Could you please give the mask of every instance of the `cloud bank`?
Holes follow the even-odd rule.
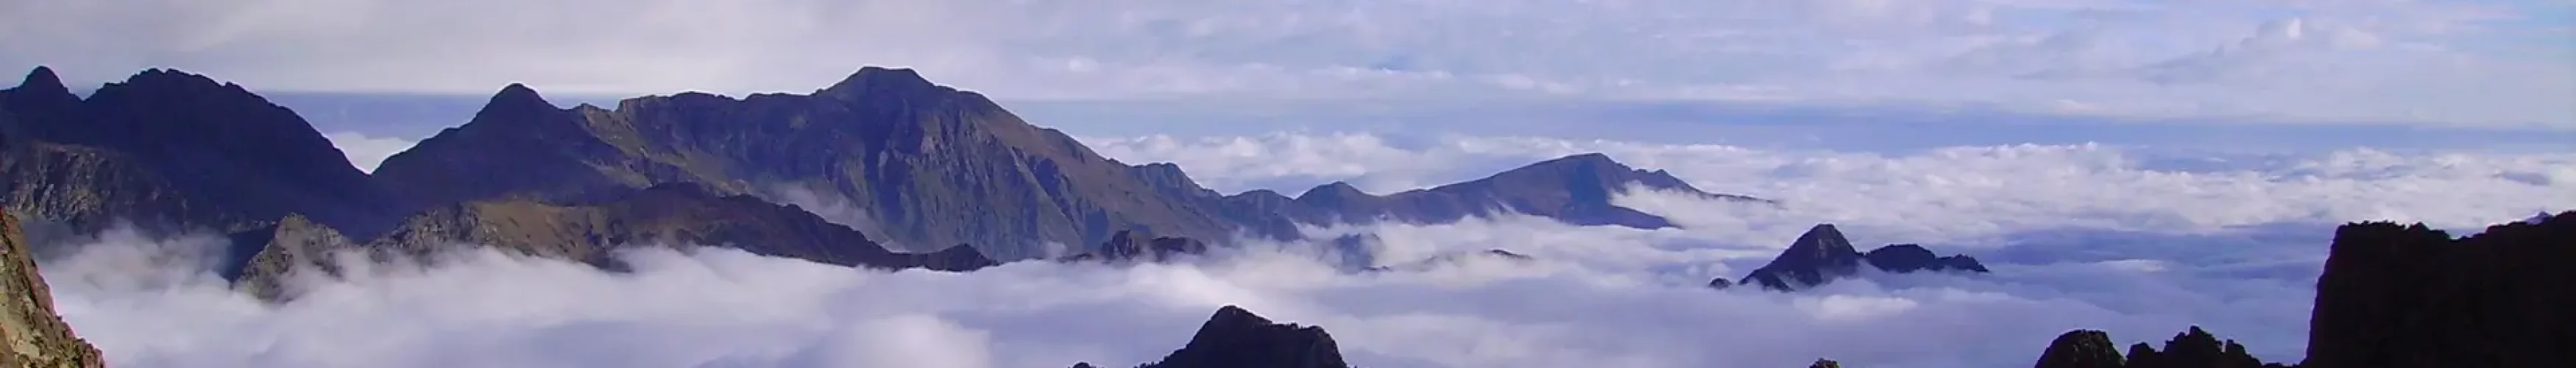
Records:
[[[1959,147],[1904,154],[1768,151],[1723,146],[1469,137],[1397,143],[1361,135],[1277,135],[1187,140],[1149,137],[1094,144],[1107,154],[1129,162],[1177,160],[1196,176],[1232,190],[1288,182],[1355,178],[1381,192],[1491,173],[1484,167],[1580,151],[1605,151],[1633,165],[1671,170],[1705,189],[1782,198],[1788,209],[1709,202],[1643,191],[1617,202],[1672,218],[1686,229],[1575,227],[1513,215],[1451,224],[1318,228],[1313,233],[1375,233],[1371,256],[1379,266],[1499,247],[1537,259],[1527,266],[1470,260],[1421,270],[1353,274],[1307,245],[1246,242],[1244,249],[1192,263],[1127,267],[1022,263],[966,274],[864,271],[714,249],[627,252],[634,273],[607,274],[582,265],[471,252],[450,255],[429,267],[379,267],[347,280],[305,280],[305,299],[269,307],[223,290],[202,260],[221,241],[211,236],[153,238],[119,230],[74,242],[82,251],[46,258],[44,266],[66,320],[123,367],[586,367],[1055,367],[1082,361],[1115,366],[1146,362],[1178,347],[1214,307],[1234,303],[1279,320],[1326,326],[1357,364],[1380,367],[1796,366],[1824,356],[1857,366],[1988,367],[2028,364],[2054,335],[2073,328],[2107,329],[2123,343],[2161,338],[2194,323],[2243,342],[2265,360],[2295,359],[2303,346],[2310,291],[2334,222],[2391,217],[2460,227],[2519,219],[2543,207],[2576,205],[2576,158],[2561,154],[2402,153],[2366,150],[2186,159],[2098,145]],[[1996,272],[1988,275],[1876,274],[1798,293],[1702,289],[1709,277],[1741,278],[1810,225],[1834,221],[1865,247],[1907,241],[1980,257]]]
[[[2576,54],[2566,51],[2569,3],[2547,1],[2195,1],[2147,3],[2101,0],[1780,1],[1776,0],[1464,1],[1121,0],[1068,3],[1016,0],[909,1],[695,0],[524,2],[483,0],[437,2],[272,0],[218,3],[160,0],[0,2],[0,66],[62,65],[76,79],[99,81],[143,67],[170,66],[211,73],[266,90],[485,93],[512,81],[551,92],[629,94],[700,90],[734,93],[811,91],[865,64],[921,67],[937,80],[1012,98],[1498,98],[1685,99],[1791,103],[1986,106],[2056,113],[2268,119],[2576,126],[2576,113],[2562,106],[2576,96]]]

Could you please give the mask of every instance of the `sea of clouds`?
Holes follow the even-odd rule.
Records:
[[[1826,357],[1857,367],[1989,367],[2027,365],[2056,334],[2075,328],[2107,329],[2122,343],[2162,339],[2194,323],[2241,342],[2268,360],[2296,359],[2304,345],[2310,291],[2333,225],[2349,220],[2394,219],[2463,230],[2576,206],[2576,154],[2397,152],[2360,149],[2321,152],[2209,155],[2101,145],[1957,147],[1898,153],[1766,150],[1727,146],[1462,136],[1407,141],[1365,134],[1283,133],[1247,136],[1084,139],[1106,155],[1130,162],[1172,161],[1221,192],[1268,188],[1294,194],[1311,185],[1344,179],[1379,194],[1469,179],[1540,159],[1598,150],[1637,167],[1668,170],[1703,190],[1781,199],[1780,207],[1700,201],[1666,193],[1632,192],[1619,203],[1672,218],[1686,228],[1657,230],[1569,226],[1518,215],[1440,225],[1387,225],[1309,229],[1317,234],[1374,233],[1373,259],[1381,265],[1495,248],[1531,255],[1533,264],[1477,259],[1421,270],[1356,274],[1299,244],[1254,243],[1193,263],[1123,267],[1024,262],[972,273],[872,272],[716,249],[628,252],[634,273],[610,274],[576,264],[476,252],[452,255],[429,267],[382,267],[348,279],[317,282],[296,302],[269,307],[223,289],[201,256],[221,242],[214,236],[149,237],[122,230],[78,240],[81,249],[42,261],[63,316],[121,367],[772,367],[1059,367],[1082,361],[1118,367],[1150,361],[1180,346],[1215,307],[1232,303],[1277,320],[1325,326],[1357,365],[1376,367],[1787,367]],[[1823,221],[1837,224],[1865,249],[1887,243],[1925,243],[1937,252],[1974,254],[1995,270],[1987,275],[1877,274],[1796,293],[1705,289],[1709,277],[1741,278],[1806,229]]]

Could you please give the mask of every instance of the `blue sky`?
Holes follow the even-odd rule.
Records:
[[[1014,100],[1155,99],[1454,99],[1679,100],[1745,103],[1984,107],[2038,113],[2262,122],[2301,121],[2576,127],[2576,51],[2568,1],[2267,0],[2259,1],[1973,0],[1677,0],[1393,1],[971,0],[949,1],[502,1],[261,0],[229,1],[0,1],[0,68],[56,64],[77,81],[103,82],[145,67],[167,66],[214,74],[261,90],[486,94],[509,82],[527,82],[547,92],[622,95],[697,90],[731,93],[812,90],[864,65],[916,66],[940,81]]]

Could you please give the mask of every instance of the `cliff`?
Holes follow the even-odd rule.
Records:
[[[78,338],[53,309],[53,299],[34,261],[30,247],[23,239],[17,216],[0,210],[0,296],[6,296],[7,313],[0,316],[0,343],[6,343],[5,349],[0,349],[0,367],[71,367],[96,368],[105,365],[100,351]]]
[[[2567,367],[2576,365],[2576,314],[2569,311],[2576,303],[2576,271],[2566,263],[2576,259],[2576,211],[2532,221],[2493,225],[2480,234],[2459,238],[2418,224],[2407,226],[2386,222],[2349,224],[2338,228],[2317,287],[2318,291],[2312,317],[2306,367]]]

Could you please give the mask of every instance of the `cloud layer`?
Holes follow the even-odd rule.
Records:
[[[1088,140],[1108,155],[1132,162],[1172,160],[1227,191],[1351,179],[1378,193],[1475,176],[1534,159],[1597,149],[1637,166],[1670,169],[1701,188],[1784,199],[1788,209],[1691,200],[1657,193],[1632,193],[1617,202],[1673,218],[1687,229],[1573,227],[1519,215],[1453,224],[1322,228],[1314,233],[1376,233],[1371,259],[1382,265],[1499,247],[1537,258],[1528,266],[1470,261],[1417,271],[1354,274],[1305,245],[1260,243],[1197,263],[1116,267],[1025,263],[965,274],[870,272],[714,249],[630,253],[634,274],[608,274],[575,264],[474,253],[453,254],[430,267],[381,267],[349,280],[306,280],[307,298],[272,308],[223,291],[202,260],[220,240],[209,236],[154,238],[118,231],[75,241],[82,252],[47,258],[44,265],[66,319],[123,367],[546,367],[573,366],[691,367],[1054,367],[1082,361],[1118,366],[1148,361],[1177,347],[1216,305],[1236,304],[1277,319],[1326,326],[1358,364],[1377,367],[1796,366],[1824,356],[1857,366],[1988,367],[2028,364],[2055,334],[2074,328],[2109,329],[2122,343],[2162,338],[2190,324],[2203,325],[2273,361],[2298,357],[2312,287],[2333,222],[2393,217],[2459,227],[2518,219],[2542,208],[2576,208],[2576,158],[2563,154],[2401,153],[2367,150],[2282,155],[2178,156],[2100,145],[1959,147],[1904,154],[1758,150],[1729,146],[1463,137],[1401,142],[1355,134],[1277,134],[1228,138]],[[1906,241],[1978,256],[1997,272],[1989,275],[1873,275],[1798,293],[1703,289],[1708,277],[1741,278],[1810,225],[1834,221],[1865,247]]]
[[[215,3],[161,0],[0,2],[0,66],[60,65],[78,79],[101,80],[147,66],[181,66],[272,90],[485,93],[509,82],[528,82],[546,91],[612,93],[810,91],[865,64],[923,67],[932,78],[1010,98],[1133,98],[1280,97],[1695,99],[1800,103],[1986,106],[2057,113],[2575,126],[2576,54],[2566,51],[2568,3],[2543,1],[2195,1],[2147,3],[2109,0],[1780,1],[1776,0],[1464,1],[1227,1],[1121,0],[1075,3],[1010,0],[919,1],[695,0],[523,2],[487,0],[437,2],[274,0]]]

